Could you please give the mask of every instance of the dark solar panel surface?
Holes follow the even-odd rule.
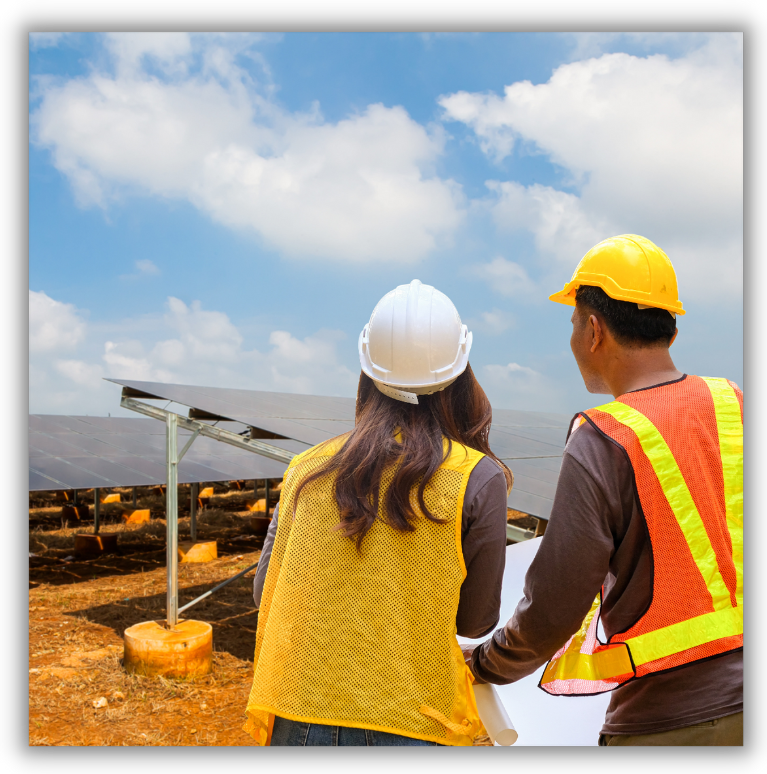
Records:
[[[166,481],[165,451],[165,425],[151,418],[79,417],[47,415],[29,415],[29,491],[76,488],[155,485]],[[179,479],[180,483],[207,482],[242,479],[280,478],[286,468],[286,464],[204,437],[198,437],[179,464]],[[307,444],[294,440],[276,440],[269,443],[296,453],[307,448]],[[237,433],[249,430],[244,424],[233,422],[219,422],[218,426]],[[183,448],[190,435],[187,430],[179,430],[179,451]]]
[[[121,380],[111,380],[120,385],[131,389],[139,400],[150,398],[167,400],[311,445],[316,444],[352,429],[354,425],[355,399],[292,394]],[[491,449],[514,471],[515,485],[508,499],[509,507],[543,518],[549,518],[570,416],[552,413],[494,409],[490,438]]]

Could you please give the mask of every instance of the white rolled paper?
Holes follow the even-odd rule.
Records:
[[[512,745],[518,740],[518,735],[495,688],[492,684],[477,684],[473,685],[478,712],[492,742],[502,746]]]

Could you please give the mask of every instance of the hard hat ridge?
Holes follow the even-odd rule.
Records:
[[[417,404],[417,395],[431,394],[445,388],[457,378],[466,368],[473,337],[461,320],[455,307],[449,298],[431,285],[425,285],[416,279],[407,285],[401,285],[385,295],[376,306],[369,321],[360,334],[358,345],[361,368],[373,381],[381,392],[397,400]]]

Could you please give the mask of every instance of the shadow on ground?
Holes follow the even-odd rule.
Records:
[[[181,617],[209,622],[213,628],[213,650],[229,653],[239,659],[253,661],[258,614],[252,598],[252,572],[248,577],[237,580],[221,591],[197,604]],[[127,598],[120,601],[69,611],[70,615],[81,616],[89,621],[113,629],[118,636],[122,637],[124,631],[131,626],[149,620],[165,620],[166,594],[155,594],[133,599]],[[180,607],[213,587],[214,583],[203,583],[179,590],[179,603]]]

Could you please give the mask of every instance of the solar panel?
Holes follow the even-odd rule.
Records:
[[[125,387],[125,395],[173,402],[190,407],[190,416],[194,417],[195,412],[227,419],[311,446],[354,428],[355,399],[350,398],[304,395],[112,379],[108,380]],[[489,443],[494,452],[509,465],[515,475],[515,484],[508,499],[508,507],[542,518],[549,518],[570,416],[556,413],[494,409]],[[274,446],[283,442],[269,440]]]
[[[165,425],[155,420],[141,417],[76,417],[52,415],[29,415],[29,490],[34,491],[104,487],[158,485],[166,482],[165,443]],[[179,479],[180,483],[207,482],[246,479],[280,478],[287,465],[244,450],[199,436],[179,464]],[[276,440],[269,443],[296,453],[308,448],[307,444],[294,440]],[[249,427],[237,422],[218,422],[219,426],[236,433],[249,432]],[[179,446],[180,450],[191,435],[189,431],[179,430]]]

